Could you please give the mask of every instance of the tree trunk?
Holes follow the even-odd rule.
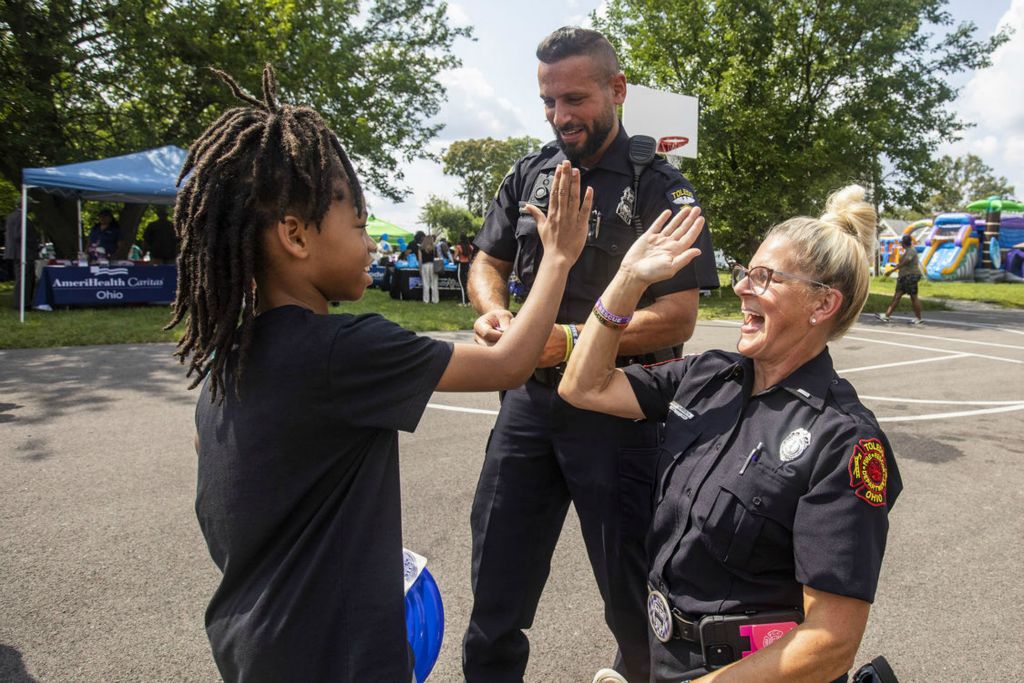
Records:
[[[35,224],[42,235],[41,239],[52,242],[58,258],[73,259],[78,255],[78,230],[76,200],[37,189],[31,189],[30,196],[36,203],[29,203],[30,211],[35,214]]]
[[[118,260],[127,258],[132,245],[136,240],[140,221],[149,204],[132,204],[126,203],[117,219],[120,227],[120,238],[117,250],[113,258]]]

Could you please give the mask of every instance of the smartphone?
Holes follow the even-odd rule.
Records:
[[[790,609],[759,612],[750,614],[710,615],[703,617],[697,625],[706,668],[712,670],[723,667],[770,645],[801,623],[804,617],[800,610]]]

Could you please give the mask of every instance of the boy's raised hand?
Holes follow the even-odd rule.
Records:
[[[570,161],[564,161],[556,168],[550,191],[549,209],[546,217],[542,211],[532,204],[526,204],[525,208],[536,221],[540,238],[546,255],[559,256],[567,260],[569,264],[575,263],[586,241],[593,198],[592,189],[588,187],[582,202],[580,200],[580,177],[579,170],[571,167]]]
[[[691,248],[703,228],[704,220],[699,207],[684,207],[669,221],[670,211],[664,211],[644,234],[635,241],[624,257],[619,270],[643,282],[649,284],[668,279],[689,263],[701,253],[699,249]]]

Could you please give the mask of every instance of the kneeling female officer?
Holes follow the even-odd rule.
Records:
[[[666,227],[663,216],[624,258],[619,273],[599,300],[573,354],[558,393],[578,407],[629,418],[665,421],[653,525],[648,537],[652,680],[677,682],[708,675],[700,681],[844,681],[858,648],[875,593],[888,530],[887,514],[903,486],[889,444],[871,412],[862,405],[851,385],[836,375],[826,344],[842,336],[858,317],[868,295],[868,262],[877,219],[860,186],[850,186],[830,197],[822,218],[794,218],[772,228],[747,268],[736,266],[732,279],[744,316],[736,353],[712,351],[653,366],[615,369],[614,360],[619,337],[646,286],[668,277],[694,256],[691,245],[702,223],[697,210],[678,214]]]

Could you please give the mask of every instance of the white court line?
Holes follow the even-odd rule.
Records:
[[[980,409],[976,411],[958,411],[954,413],[935,413],[928,415],[914,415],[890,418],[875,418],[880,422],[920,422],[926,420],[946,420],[950,418],[965,418],[977,415],[986,415],[990,413],[1010,413],[1016,411],[1024,411],[1024,401],[1002,405],[997,408]],[[475,415],[498,415],[498,411],[489,411],[477,408],[463,408],[458,405],[445,405],[441,403],[427,403],[427,408],[431,408],[441,411],[451,411],[455,413],[471,413]],[[860,396],[872,400],[887,400],[902,401],[910,403],[946,403],[950,401],[933,401],[917,398],[888,398],[884,396]],[[963,401],[956,401],[966,405],[977,405],[1001,402],[999,401]]]
[[[908,398],[876,396],[860,394],[858,398],[876,401],[882,401],[906,403],[929,404],[949,405],[954,402],[950,400],[922,399],[914,399]],[[1012,406],[1021,405],[1024,401],[1019,400],[1001,401],[970,401],[956,400],[955,403],[962,405],[991,406]]]
[[[878,329],[872,326],[857,325],[858,332],[866,332],[923,338],[945,341],[964,343],[1024,351],[1024,346],[1003,344],[958,338],[945,337],[937,335],[930,335],[907,332],[901,332],[885,329]]]
[[[851,373],[872,370],[901,366],[939,361],[955,359],[969,356],[971,354],[963,353],[957,353],[951,355],[904,361],[840,370],[836,370],[837,374],[844,375]]]
[[[901,422],[934,420],[1024,410],[1024,402],[970,401],[956,401],[962,405],[993,405],[997,407],[974,410],[931,414],[915,416],[883,417],[876,418],[878,422]],[[1024,361],[981,354],[965,352],[950,354],[949,350],[886,341],[877,339],[848,336],[843,338],[867,342],[942,353],[947,355],[936,357],[839,371],[845,373],[920,363],[964,357],[977,357],[1022,364]],[[464,407],[432,403],[428,403],[426,407],[448,411],[497,416],[499,411]],[[861,398],[869,400],[929,404],[946,404],[950,401],[943,401],[920,399],[908,399],[862,395]],[[743,324],[735,321],[717,320],[711,322],[732,326],[738,326]]]
[[[441,404],[428,403],[426,407],[435,409],[476,414],[480,414],[496,416],[498,415],[498,411],[494,410],[469,408],[467,407],[453,406]]]
[[[954,326],[963,326],[1001,331],[1020,335],[1024,335],[1024,330],[1009,328],[998,325],[986,323],[974,323],[950,319],[940,318],[934,318],[930,320],[926,319],[925,323],[931,322]],[[891,316],[895,320],[904,320],[909,321],[913,319],[909,316]],[[862,313],[863,316],[872,316],[875,314]]]
[[[899,422],[922,421],[974,416],[983,414],[1000,413],[1024,410],[1024,402],[1013,405],[984,409],[943,413],[929,414],[916,416],[894,417],[879,417],[875,419],[880,423],[889,422]]]
[[[918,345],[914,345],[868,338],[846,335],[839,341],[846,340],[854,340],[913,349],[923,351],[931,351],[940,353],[949,354],[951,350]],[[962,352],[963,355],[993,360],[997,360],[1017,364],[1024,364],[1024,360],[1013,359],[1004,357],[966,352]]]

